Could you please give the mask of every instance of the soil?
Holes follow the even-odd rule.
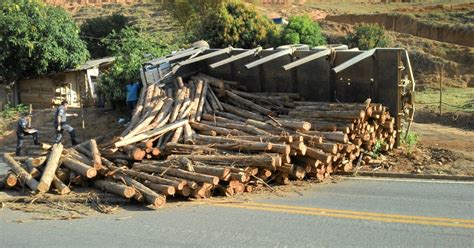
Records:
[[[71,126],[76,129],[77,135],[79,142],[100,136],[111,137],[123,130],[124,127],[118,124],[119,117],[124,116],[116,111],[93,107],[95,108],[87,108],[82,112],[81,109],[68,109],[67,113],[77,113],[79,117],[68,117],[68,121]],[[45,143],[51,144],[55,137],[55,133],[53,125],[54,109],[43,109],[39,110],[34,110],[32,116],[32,127],[39,130],[39,141]],[[12,119],[5,125],[6,129],[3,136],[0,136],[0,151],[12,151],[16,144],[16,120]],[[63,142],[66,146],[70,146],[70,140],[68,134],[64,134]],[[82,128],[82,113],[84,116],[84,128]],[[28,136],[24,141],[29,142]]]
[[[402,173],[426,174],[431,175],[445,175],[474,176],[474,131],[465,130],[436,124],[429,124],[413,123],[413,132],[419,136],[417,145],[412,148],[405,145],[386,154],[382,154],[374,163],[360,167],[359,170],[364,171],[372,171]]]

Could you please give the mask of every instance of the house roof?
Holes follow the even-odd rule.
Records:
[[[115,57],[107,57],[103,58],[92,60],[87,61],[83,64],[76,68],[67,70],[65,71],[78,71],[85,70],[100,66],[100,65],[113,62],[114,60],[115,62]]]

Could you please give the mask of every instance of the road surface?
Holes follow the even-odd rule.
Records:
[[[378,179],[346,179],[335,184],[313,185],[310,189],[284,197],[273,196],[263,197],[253,197],[247,202],[227,201],[223,203],[190,203],[183,206],[166,207],[157,211],[141,209],[124,210],[112,215],[99,215],[78,220],[62,221],[27,221],[20,225],[16,220],[28,218],[27,214],[4,209],[0,211],[0,243],[2,247],[24,247],[33,245],[37,247],[174,247],[273,247],[277,246],[296,247],[342,247],[353,246],[376,247],[474,247],[474,183],[462,183],[446,181],[390,180]]]

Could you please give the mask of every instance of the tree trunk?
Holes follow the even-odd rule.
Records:
[[[26,183],[29,188],[34,191],[36,190],[38,185],[38,181],[34,179],[31,175],[24,170],[19,163],[14,160],[10,154],[6,153],[2,156],[5,162],[12,170],[18,177],[21,180]]]
[[[73,159],[70,157],[63,157],[63,165],[68,168],[77,173],[88,178],[94,178],[97,174],[97,173],[96,169],[81,162]]]
[[[41,178],[37,187],[37,190],[43,193],[47,192],[49,189],[55,175],[56,171],[60,164],[60,160],[63,149],[63,145],[60,143],[54,145],[50,154]]]

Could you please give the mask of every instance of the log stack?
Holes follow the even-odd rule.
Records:
[[[296,93],[247,93],[238,83],[221,80],[199,73],[186,82],[178,77],[177,89],[167,85],[163,87],[153,84],[144,87],[130,123],[121,135],[99,145],[93,139],[66,150],[54,145],[48,157],[34,158],[18,161],[6,154],[5,159],[12,169],[9,175],[0,176],[0,185],[15,186],[17,180],[26,183],[31,190],[37,192],[47,192],[49,188],[68,193],[67,185],[90,185],[102,190],[157,207],[162,206],[168,197],[182,197],[205,198],[215,195],[231,196],[273,184],[288,184],[290,180],[316,179],[321,182],[337,171],[350,171],[356,163],[365,163],[366,159],[358,159],[375,149],[385,151],[392,149],[395,143],[394,118],[390,116],[387,108],[368,99],[363,103],[304,102]]]

